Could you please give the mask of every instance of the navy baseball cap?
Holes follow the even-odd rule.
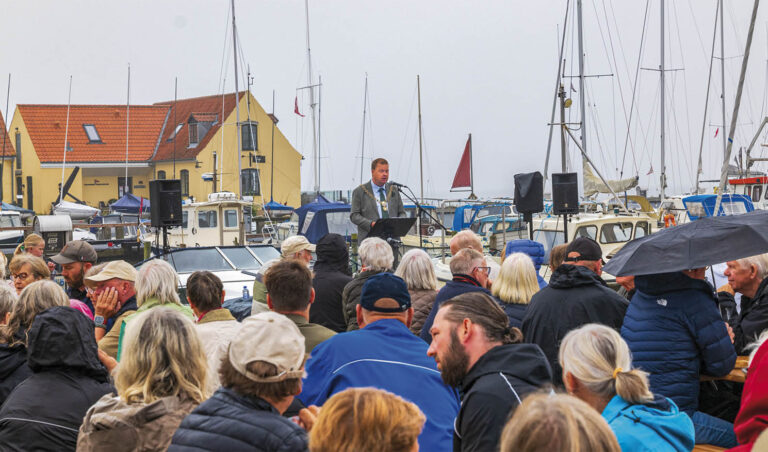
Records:
[[[363,286],[360,301],[361,307],[369,311],[388,313],[403,312],[407,310],[411,307],[411,298],[406,284],[403,279],[391,273],[383,272],[369,277]],[[376,307],[375,304],[380,299],[391,299],[396,301],[400,305],[396,308],[390,308]]]

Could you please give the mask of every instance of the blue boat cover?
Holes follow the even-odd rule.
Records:
[[[686,197],[682,200],[688,215],[691,220],[696,220],[700,218],[714,216],[714,211],[717,195],[715,194],[704,194],[700,195],[695,195]],[[722,195],[722,199],[719,211],[717,216],[746,213],[754,211],[754,206],[749,196],[741,194],[732,194],[728,193]]]
[[[26,213],[34,215],[35,213],[34,211],[10,204],[3,202],[2,201],[1,210],[16,211],[20,212],[21,213]]]
[[[127,193],[114,203],[110,205],[110,210],[123,213],[139,213],[139,208],[141,204],[141,199],[131,193]],[[142,210],[145,213],[150,211],[150,201],[148,198],[144,198]]]
[[[348,204],[337,202],[330,202],[320,194],[315,201],[293,210],[298,216],[299,233],[307,238],[312,243],[316,243],[329,232],[327,217],[327,213],[338,212],[350,212],[352,207]],[[304,228],[304,222],[308,215],[311,215],[308,227]],[[349,233],[356,232],[356,227],[354,230],[350,230]]]
[[[263,205],[264,210],[265,209],[272,210],[283,210],[288,211],[293,210],[293,208],[289,206],[281,204],[272,200],[269,201],[269,202]]]

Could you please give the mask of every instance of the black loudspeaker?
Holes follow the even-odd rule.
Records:
[[[177,179],[173,180],[156,180],[150,181],[150,203],[151,223],[152,227],[173,227],[182,225],[181,181]]]
[[[538,213],[544,210],[543,197],[543,175],[539,172],[523,173],[514,175],[515,190],[514,193],[514,202],[517,212],[522,214],[533,213]]]
[[[576,214],[579,212],[578,193],[578,182],[577,173],[552,173],[552,180],[553,206],[553,212],[555,215],[570,214]]]

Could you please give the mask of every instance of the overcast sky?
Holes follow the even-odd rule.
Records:
[[[474,137],[475,191],[481,196],[513,195],[513,174],[543,169],[558,59],[558,28],[562,33],[566,0],[518,1],[309,0],[313,76],[322,76],[321,151],[321,189],[350,189],[359,183],[364,82],[368,73],[370,112],[366,133],[365,166],[376,155],[390,160],[391,179],[411,185],[418,193],[419,177],[415,75],[420,74],[425,153],[425,195],[446,197],[469,132]],[[12,73],[9,118],[17,103],[66,104],[68,77],[73,75],[72,104],[125,104],[127,65],[131,64],[131,103],[144,104],[173,99],[174,77],[178,77],[179,98],[218,94],[226,72],[226,92],[234,91],[229,1],[174,0],[110,1],[38,1],[0,2],[0,29],[4,35],[0,53],[0,90],[4,115],[7,74]],[[628,141],[627,123],[638,60],[642,68],[659,68],[659,0],[650,1],[643,54],[639,55],[646,5],[645,1],[583,0],[586,73],[615,75],[587,80],[587,149],[603,173],[610,177],[640,175],[642,185],[658,193],[659,158],[659,72],[640,69]],[[712,0],[667,0],[667,68],[680,70],[667,73],[667,167],[671,193],[685,191],[692,187],[703,120],[706,124],[704,138],[704,180],[716,177],[722,157],[722,142],[714,134],[721,123],[719,59],[715,65],[708,117],[703,119],[716,3]],[[306,158],[302,166],[302,189],[313,188],[311,126],[307,91],[297,93],[303,119],[292,113],[297,88],[307,85],[306,28],[303,0],[237,0],[236,10],[242,56],[253,76],[252,92],[269,112],[274,89],[280,129]],[[750,142],[764,112],[768,31],[768,10],[759,13],[734,150]],[[728,123],[730,119],[752,5],[751,0],[726,1],[725,28],[725,89]],[[572,8],[566,35],[566,75],[576,75],[576,39]],[[579,90],[577,78],[564,83],[574,101],[568,121],[579,122]],[[550,168],[560,171],[560,139],[554,135]],[[569,159],[580,166],[576,148],[570,144]]]

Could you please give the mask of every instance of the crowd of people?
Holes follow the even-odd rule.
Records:
[[[380,238],[368,237],[358,247],[361,270],[353,276],[344,237],[330,233],[314,245],[299,235],[282,242],[281,257],[264,265],[255,278],[251,314],[238,320],[226,307],[223,282],[212,272],[196,271],[186,280],[185,300],[179,296],[179,277],[163,259],[150,260],[137,269],[122,260],[99,264],[94,249],[84,241],[69,242],[46,263],[41,238],[30,234],[7,266],[0,261],[0,275],[11,275],[0,283],[0,450],[150,451],[157,450],[350,451],[689,451],[701,443],[747,452],[759,441],[768,443],[768,343],[768,255],[756,256],[726,263],[727,284],[715,289],[706,281],[704,269],[688,269],[673,273],[617,278],[618,293],[602,277],[603,254],[597,242],[584,236],[550,250],[531,240],[515,240],[506,245],[500,264],[485,254],[478,235],[464,230],[450,240],[452,279],[440,287],[429,255],[420,249],[406,252],[395,269],[392,248]],[[751,354],[745,385],[702,380],[702,376],[723,377],[733,370],[737,355]],[[51,280],[51,272],[59,269],[68,289]],[[541,278],[541,266],[549,265],[549,282]],[[704,400],[715,397],[731,410]],[[725,305],[734,311],[724,319]]]

